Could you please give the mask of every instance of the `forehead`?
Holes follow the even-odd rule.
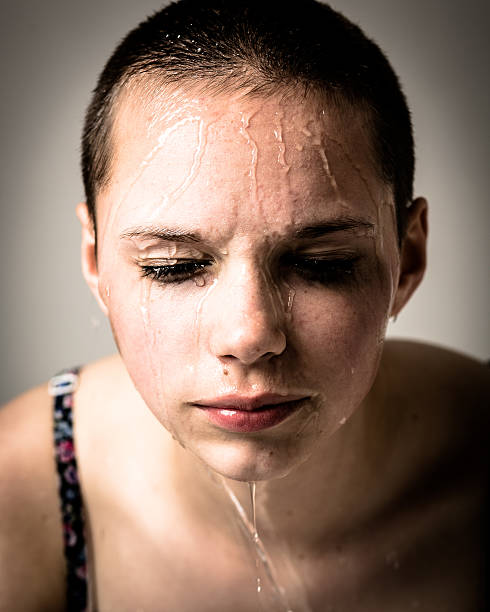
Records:
[[[99,199],[102,216],[107,216],[110,208],[113,222],[115,206],[120,224],[154,221],[205,223],[226,211],[226,217],[251,223],[255,218],[263,224],[284,223],[286,216],[292,224],[305,216],[320,216],[326,212],[336,215],[346,213],[346,208],[353,208],[375,221],[380,203],[390,197],[389,190],[379,177],[372,150],[369,130],[363,113],[351,109],[340,112],[325,103],[318,97],[302,98],[278,95],[265,98],[248,98],[242,94],[206,96],[175,90],[151,91],[139,85],[120,99],[113,128],[113,159],[109,180]]]

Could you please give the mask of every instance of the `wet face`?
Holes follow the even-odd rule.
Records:
[[[156,96],[144,105],[130,97],[121,105],[114,130],[115,156],[110,182],[98,198],[98,291],[109,316],[123,359],[136,387],[150,409],[179,442],[218,472],[235,479],[256,480],[281,477],[303,462],[340,427],[362,403],[373,383],[398,282],[399,260],[391,191],[378,176],[360,114],[341,118],[318,100],[246,99],[239,95],[201,98],[179,93],[162,101]]]

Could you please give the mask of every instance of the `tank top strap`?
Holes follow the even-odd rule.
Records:
[[[66,565],[67,610],[71,612],[81,612],[87,609],[87,559],[85,538],[82,495],[79,482],[73,432],[73,394],[78,384],[79,368],[64,370],[52,378],[49,383],[48,392],[53,398],[53,417],[55,461],[57,470],[59,498],[61,511],[63,528],[64,550]]]

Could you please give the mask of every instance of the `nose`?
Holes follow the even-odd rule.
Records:
[[[286,334],[284,328],[285,319],[278,288],[260,271],[245,271],[241,273],[238,281],[227,283],[225,278],[217,283],[223,287],[215,292],[214,317],[210,340],[210,347],[213,354],[223,361],[237,360],[246,366],[262,360],[267,360],[284,352],[286,345]]]

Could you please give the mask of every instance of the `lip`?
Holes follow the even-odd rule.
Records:
[[[289,417],[292,413],[297,411],[308,397],[303,396],[271,394],[267,393],[252,397],[248,396],[230,395],[217,398],[201,400],[192,404],[202,410],[210,422],[227,431],[242,433],[248,433],[260,431],[277,425]]]
[[[306,396],[302,395],[290,394],[262,393],[262,394],[250,396],[248,395],[232,394],[209,399],[203,399],[191,403],[206,408],[217,408],[233,410],[250,411],[259,410],[265,407],[274,406],[281,404],[289,403],[301,399],[306,399]]]

